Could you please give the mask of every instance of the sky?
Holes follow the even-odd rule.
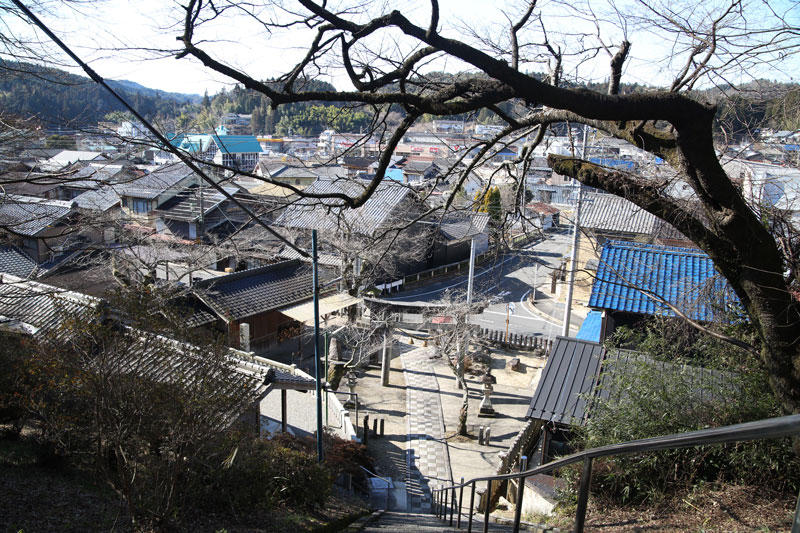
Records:
[[[81,0],[66,6],[55,0],[48,0],[41,18],[105,78],[131,80],[146,86],[168,91],[199,94],[207,91],[211,94],[232,86],[231,80],[210,71],[191,58],[176,59],[168,52],[176,47],[182,13],[180,6],[173,1],[155,0],[126,1],[118,0],[93,1]],[[724,4],[723,0],[705,0],[701,2],[654,0],[652,11],[641,2],[621,0],[612,4],[597,0],[578,0],[562,3],[555,0],[540,0],[539,4],[549,41],[566,51],[564,78],[604,80],[608,74],[609,55],[601,46],[614,47],[625,37],[633,43],[622,81],[630,83],[666,84],[685,63],[685,34],[654,31],[647,21],[664,13],[690,24]],[[198,30],[196,37],[212,55],[260,79],[266,79],[282,73],[302,56],[314,33],[297,27],[268,33],[254,20],[254,16],[276,18],[286,16],[279,6],[293,4],[288,0],[278,0],[250,10],[233,9]],[[508,49],[508,20],[493,2],[473,0],[441,0],[440,31],[443,35],[473,43],[478,36],[500,44],[499,49]],[[800,26],[800,6],[792,0],[745,0],[746,16],[736,22],[736,33],[750,33],[750,39],[759,40],[757,31],[767,24],[763,19],[778,13],[795,27]],[[795,73],[800,71],[797,56],[774,54],[765,65],[734,64],[719,81],[745,82],[750,76],[796,82]],[[395,6],[388,0],[371,5],[374,14],[383,6],[400,9],[412,20],[426,27],[430,11],[429,3],[421,0],[407,0]],[[411,48],[395,30],[369,42],[371,50],[383,50],[398,47],[406,54]],[[467,67],[452,59],[431,64],[428,69],[459,71]],[[4,23],[16,35],[30,36],[30,30],[16,19]],[[515,19],[524,8],[522,2],[502,2],[504,11]],[[321,77],[341,88],[346,88],[346,79],[340,72]],[[570,55],[577,43],[598,49],[591,54]],[[543,41],[539,21],[531,22],[537,42]],[[546,63],[527,65],[530,70],[546,70]],[[626,11],[622,15],[610,7]],[[585,1],[580,12],[576,6]]]

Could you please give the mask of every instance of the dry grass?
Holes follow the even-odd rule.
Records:
[[[789,495],[775,493],[762,487],[708,484],[687,494],[671,496],[653,505],[621,506],[595,499],[590,501],[586,527],[587,531],[618,532],[657,531],[661,532],[708,531],[730,532],[771,531],[790,531],[796,499]]]

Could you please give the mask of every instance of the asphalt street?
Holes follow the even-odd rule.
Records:
[[[563,312],[563,305],[553,304],[547,296],[551,271],[560,266],[562,257],[569,254],[570,238],[566,230],[546,234],[546,239],[528,245],[519,250],[513,250],[501,255],[493,263],[485,263],[475,270],[473,302],[483,301],[488,304],[482,314],[472,316],[471,321],[485,328],[505,331],[508,318],[508,332],[553,337],[561,333],[559,324],[529,311],[522,303],[530,294],[534,284],[541,289],[537,293],[537,307],[559,317]],[[388,299],[407,302],[430,303],[440,300],[445,293],[466,295],[467,274],[447,278],[399,293]]]

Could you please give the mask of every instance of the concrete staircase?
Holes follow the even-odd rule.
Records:
[[[389,531],[429,533],[452,531],[466,531],[466,517],[462,516],[461,529],[455,529],[455,519],[453,528],[448,526],[449,522],[442,520],[431,514],[384,512],[375,520],[365,526],[361,531],[368,532],[385,532]],[[489,532],[508,532],[513,531],[513,527],[494,523],[489,523]],[[474,516],[472,532],[482,532],[482,520]]]

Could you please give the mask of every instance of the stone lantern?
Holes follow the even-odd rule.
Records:
[[[493,377],[490,371],[484,375],[482,381],[483,385],[482,389],[484,395],[479,407],[479,412],[478,416],[483,417],[492,417],[495,415],[495,411],[492,405],[490,397],[493,391],[493,387],[492,385],[495,381],[494,375]]]
[[[354,371],[351,370],[346,376],[346,383],[349,389],[350,395],[344,405],[344,407],[350,407],[355,406],[355,388],[357,381],[357,377]]]

